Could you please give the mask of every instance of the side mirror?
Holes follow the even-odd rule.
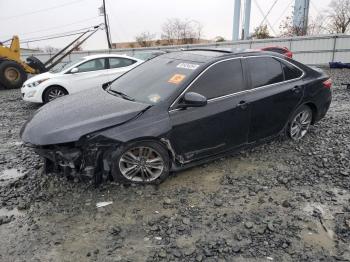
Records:
[[[181,103],[180,102],[179,107],[183,108],[188,107],[201,107],[206,105],[207,103],[207,98],[204,96],[200,94],[193,92],[189,92],[184,95],[184,96]]]
[[[79,68],[76,67],[72,69],[71,68],[70,73],[75,74],[73,73],[78,73],[79,72]]]
[[[102,85],[102,89],[105,90],[107,89],[112,82],[113,81],[108,81],[110,82],[107,82],[103,84]]]

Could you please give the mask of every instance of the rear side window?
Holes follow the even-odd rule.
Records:
[[[199,77],[193,84],[190,88],[188,92],[196,92],[203,95],[208,99],[214,98],[230,94],[244,90],[244,82],[241,61],[240,59],[235,59],[231,60],[225,61],[212,66]]]
[[[252,58],[248,58],[248,65],[251,77],[251,88],[255,88],[267,85],[273,84],[284,81],[284,77],[282,69],[281,63],[275,59],[271,57],[256,57]]]
[[[281,62],[285,78],[285,80],[289,80],[293,79],[298,78],[302,75],[303,72],[297,68],[288,63]]]
[[[102,70],[106,68],[105,65],[105,60],[104,58],[100,58],[98,59],[94,59],[86,62],[78,66],[79,72],[88,72],[93,71]]]
[[[125,58],[109,58],[109,64],[111,69],[115,68],[126,67],[131,65],[135,63],[137,61]]]

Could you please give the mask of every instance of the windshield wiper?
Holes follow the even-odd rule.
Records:
[[[108,89],[108,92],[111,92],[118,95],[119,96],[127,100],[134,101],[135,101],[135,99],[129,96],[128,95],[118,91],[116,91],[112,89]]]

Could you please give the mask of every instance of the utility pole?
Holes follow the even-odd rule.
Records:
[[[251,9],[251,0],[246,0],[245,3],[244,20],[244,27],[243,36],[242,36],[245,40],[249,38],[250,19]]]
[[[105,28],[107,39],[109,49],[113,48],[112,47],[110,36],[109,29],[109,25],[107,20],[107,16],[106,9],[105,0],[103,0],[103,10],[104,18]]]
[[[293,26],[296,32],[294,33],[297,35],[306,35],[307,31],[308,21],[309,10],[309,6],[310,0],[295,0],[294,8],[293,21]]]
[[[240,18],[241,0],[235,0],[234,4],[234,8],[233,25],[233,32],[232,39],[233,41],[237,41],[239,38],[239,34]]]

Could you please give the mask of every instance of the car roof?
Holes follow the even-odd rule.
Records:
[[[83,59],[92,59],[108,57],[121,57],[128,58],[136,60],[142,60],[140,59],[126,55],[127,54],[93,54],[95,55],[84,56]]]
[[[260,48],[263,49],[261,50],[274,48],[279,49],[288,50],[288,48],[287,47],[277,46],[267,46]]]
[[[189,61],[203,63],[211,60],[214,58],[221,56],[224,53],[214,50],[181,50],[183,51],[178,51],[170,52],[166,54],[162,55],[162,57],[167,58],[179,60]]]
[[[162,57],[180,60],[187,61],[202,63],[209,63],[215,61],[221,60],[225,58],[238,57],[245,56],[243,57],[250,56],[262,56],[266,55],[279,57],[284,58],[284,56],[274,52],[257,50],[255,49],[241,49],[192,49],[172,52],[162,55]]]

